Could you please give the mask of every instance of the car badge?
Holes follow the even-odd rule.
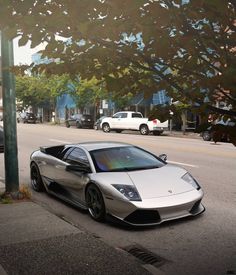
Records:
[[[169,193],[173,193],[173,191],[172,190],[168,190]]]

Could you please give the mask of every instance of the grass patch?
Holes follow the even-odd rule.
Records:
[[[20,185],[19,187],[19,191],[13,192],[5,192],[1,194],[0,195],[0,203],[7,204],[9,204],[15,202],[30,200],[31,198],[31,192],[28,186],[26,185]]]

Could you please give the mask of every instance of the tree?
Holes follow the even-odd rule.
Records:
[[[235,47],[236,25],[235,20],[236,4],[234,0],[193,0],[185,1],[177,0],[173,1],[169,0],[118,0],[91,1],[81,0],[65,1],[61,0],[43,1],[20,1],[10,0],[7,5],[2,2],[0,14],[0,26],[4,26],[11,37],[22,36],[18,44],[22,45],[31,39],[33,47],[43,41],[48,43],[43,55],[54,58],[60,58],[60,62],[41,65],[41,69],[49,73],[57,73],[68,72],[75,74],[80,73],[81,77],[89,79],[94,76],[98,79],[105,79],[110,89],[119,95],[127,94],[127,86],[133,94],[142,91],[147,96],[160,89],[165,89],[170,97],[186,104],[192,104],[194,108],[199,107],[201,112],[205,110],[234,119],[236,115],[236,87],[235,78],[236,68]],[[219,108],[214,104],[219,99],[226,102],[232,108],[229,110]]]
[[[85,79],[81,79],[77,77],[72,80],[71,79],[70,92],[71,95],[75,100],[77,107],[81,110],[82,114],[85,107],[91,105],[95,107],[96,108],[99,104],[102,99],[107,99],[108,95],[106,88],[104,84],[105,84],[103,80],[98,80],[94,77],[89,80]]]
[[[24,75],[25,76],[19,75],[16,78],[16,96],[18,101],[22,103],[22,108],[26,108],[30,106],[34,108],[40,107],[46,103],[54,109],[55,107],[55,101],[57,96],[58,96],[67,90],[67,85],[69,81],[69,76],[65,74],[60,76],[54,75],[47,77],[43,74],[34,76]]]

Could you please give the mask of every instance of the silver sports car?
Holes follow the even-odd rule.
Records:
[[[169,164],[165,161],[165,155],[157,156],[141,148],[126,143],[110,142],[85,142],[87,143],[72,144],[48,147],[42,147],[38,150],[32,153],[30,161],[31,177],[31,183],[34,190],[39,191],[45,190],[50,193],[74,205],[88,210],[91,217],[97,221],[101,221],[105,220],[106,216],[110,215],[121,221],[131,225],[140,226],[160,224],[165,221],[181,218],[188,216],[195,216],[203,212],[205,209],[201,202],[203,195],[203,191],[197,182],[185,169]]]

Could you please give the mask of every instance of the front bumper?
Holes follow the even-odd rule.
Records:
[[[138,226],[142,226],[155,225],[160,224],[166,221],[178,219],[183,218],[189,216],[195,216],[205,211],[205,209],[201,202],[204,193],[200,190],[192,190],[192,191],[176,195],[171,196],[152,199],[145,199],[140,202],[123,201],[117,200],[109,200],[105,202],[107,209],[109,214],[126,223],[131,225]]]

